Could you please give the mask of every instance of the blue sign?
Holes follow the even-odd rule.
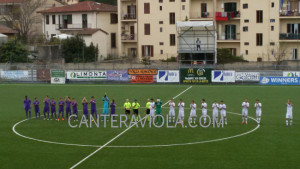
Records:
[[[128,71],[126,70],[108,70],[107,73],[107,80],[114,81],[129,81],[128,75]]]
[[[262,85],[300,85],[300,77],[260,77],[260,79],[259,84]]]
[[[179,71],[177,70],[159,70],[157,76],[157,82],[160,83],[166,83],[179,82]]]

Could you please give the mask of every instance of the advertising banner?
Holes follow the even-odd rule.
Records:
[[[211,82],[211,69],[197,68],[183,68],[181,69],[180,70],[180,82],[182,83],[199,84],[206,84]]]
[[[283,73],[283,77],[300,77],[300,71],[286,71],[284,72]]]
[[[260,79],[259,84],[262,85],[300,85],[300,77],[260,77]]]
[[[258,82],[260,78],[260,73],[258,72],[235,72],[235,80],[238,81],[247,81]]]
[[[172,83],[179,82],[179,77],[180,79],[179,72],[178,70],[159,70],[157,76],[157,82],[160,83]]]
[[[131,75],[131,83],[154,83],[154,79],[153,75]]]
[[[1,77],[2,79],[11,80],[26,80],[30,78],[29,75],[29,71],[17,70],[15,71],[1,71]]]
[[[93,79],[91,80],[105,80],[107,76],[107,75],[106,71],[100,71],[102,70],[98,71],[99,70],[92,71],[88,70],[90,71],[68,71],[67,74],[67,79],[74,80]]]
[[[127,81],[129,80],[128,75],[128,71],[126,70],[108,70],[107,73],[107,80],[112,81]]]
[[[37,80],[40,81],[50,81],[51,80],[50,73],[50,69],[37,69]]]
[[[212,82],[227,83],[234,83],[235,81],[235,71],[230,71],[214,70],[216,71],[212,71]]]
[[[128,74],[131,75],[157,75],[158,71],[157,69],[128,69]]]
[[[65,71],[63,70],[51,70],[51,84],[65,84]]]

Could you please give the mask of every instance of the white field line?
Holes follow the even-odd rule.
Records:
[[[71,167],[70,169],[73,169],[89,158],[102,149],[112,142],[119,137],[132,128],[135,125],[132,125],[130,126],[125,130],[106,143],[96,150],[80,161]],[[176,96],[175,95],[174,99],[178,97],[193,87],[191,86],[189,87],[182,92]],[[169,101],[162,105],[162,107],[169,103],[170,101],[169,99]],[[147,117],[145,116],[142,120]]]

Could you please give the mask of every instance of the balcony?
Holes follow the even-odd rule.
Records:
[[[82,29],[91,28],[92,26],[92,24],[56,24],[56,26],[55,24],[56,30],[69,29]]]
[[[220,43],[240,43],[240,37],[239,33],[228,35],[223,33],[222,36],[217,39],[217,42]]]
[[[233,19],[239,19],[240,17],[240,11],[236,11],[232,12],[216,12],[216,21],[227,21]]]
[[[295,18],[299,19],[300,17],[300,11],[297,9],[293,10],[280,10],[280,18],[282,19],[286,19],[284,18],[289,19]]]
[[[280,33],[280,40],[296,41],[299,41],[300,39],[300,34],[286,33]]]
[[[121,17],[121,21],[136,21],[136,14],[122,14]]]
[[[213,17],[211,13],[207,12],[203,12],[199,11],[200,12],[191,12],[190,15],[190,19],[188,20],[195,21],[212,21],[213,19]]]
[[[137,35],[135,34],[121,34],[121,41],[124,42],[137,42]]]

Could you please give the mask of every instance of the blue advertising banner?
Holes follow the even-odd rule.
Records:
[[[260,77],[260,79],[259,84],[262,85],[300,85],[300,77]]]
[[[106,79],[112,81],[129,81],[128,75],[128,71],[126,70],[109,70],[107,71],[107,75]]]

